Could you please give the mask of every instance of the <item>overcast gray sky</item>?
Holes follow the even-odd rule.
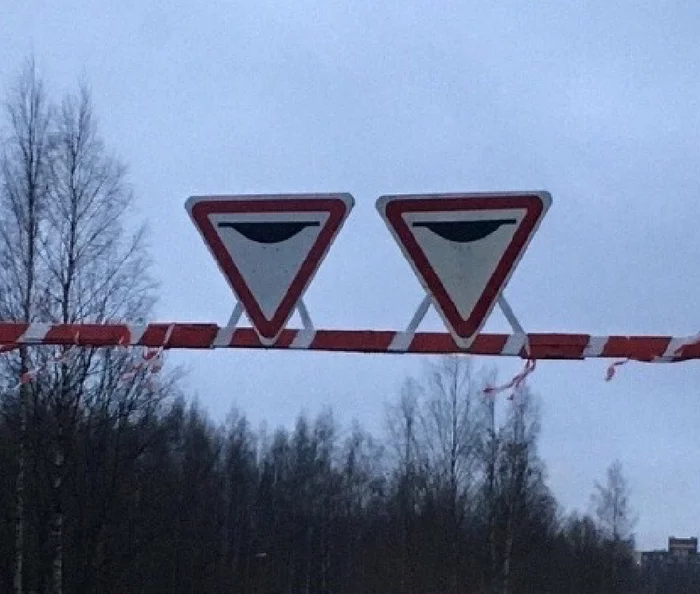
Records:
[[[105,137],[130,167],[140,215],[150,222],[156,273],[163,284],[158,320],[225,322],[233,305],[231,294],[183,209],[190,194],[218,193],[347,191],[355,196],[356,206],[305,299],[318,327],[402,329],[422,297],[419,286],[372,206],[384,193],[547,189],[554,203],[505,293],[529,331],[692,334],[700,329],[700,238],[700,3],[694,1],[467,2],[402,0],[377,3],[330,0],[159,2],[141,0],[56,2],[0,0],[0,80],[7,82],[32,51],[53,91],[69,90],[82,74],[91,84]],[[664,547],[666,536],[700,534],[700,364],[626,365],[611,383],[604,383],[605,361],[540,363],[530,383],[542,397],[544,417],[542,450],[556,495],[566,507],[586,509],[593,483],[618,456],[629,474],[640,519],[637,532],[640,547]],[[235,404],[257,421],[290,425],[301,408],[313,414],[332,405],[340,421],[355,417],[374,430],[382,429],[382,401],[393,396],[407,373],[421,373],[420,357],[232,351],[180,352],[170,357],[191,369],[187,384],[219,419]],[[516,360],[483,359],[507,378],[520,368]],[[496,312],[485,329],[506,331],[506,321]],[[423,327],[442,329],[434,312]]]

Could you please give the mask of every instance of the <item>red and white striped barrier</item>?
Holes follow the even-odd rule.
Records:
[[[700,358],[700,336],[679,337],[663,336],[593,336],[585,334],[532,333],[526,335],[480,334],[467,350],[460,349],[448,333],[359,330],[284,330],[275,344],[269,347],[263,346],[252,328],[237,328],[221,327],[215,324],[179,323],[153,323],[143,326],[120,324],[33,324],[0,322],[0,344],[3,351],[11,350],[23,345],[67,345],[96,347],[135,346],[163,349],[260,348],[371,353],[453,354],[468,353],[476,355],[509,356],[541,360],[579,360],[589,358],[610,358],[652,362],[674,362]]]

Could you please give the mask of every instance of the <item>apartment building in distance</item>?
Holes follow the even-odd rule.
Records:
[[[641,552],[641,563],[642,567],[659,563],[674,564],[672,563],[685,564],[693,564],[698,558],[698,537],[684,538],[679,538],[671,536],[668,540],[668,550],[649,551]]]
[[[646,592],[675,592],[679,594],[687,592],[700,592],[700,556],[698,552],[698,537],[678,538],[673,536],[668,538],[668,550],[648,551],[641,552],[639,559],[642,574],[647,584]]]

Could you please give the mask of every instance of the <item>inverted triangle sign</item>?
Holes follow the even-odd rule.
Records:
[[[264,345],[274,343],[290,318],[354,204],[352,196],[348,194],[299,194],[284,195],[193,196],[187,200],[185,207]]]
[[[551,203],[551,195],[546,192],[527,192],[523,193],[497,193],[383,196],[376,201],[379,212],[452,335],[458,346],[468,348],[484,324]]]

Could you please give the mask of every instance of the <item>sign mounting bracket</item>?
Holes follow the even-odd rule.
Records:
[[[404,351],[409,347],[415,335],[420,324],[426,315],[432,303],[430,295],[426,294],[416,310],[411,320],[405,330],[396,334],[389,347],[389,351]]]
[[[531,355],[531,351],[529,343],[528,336],[503,293],[501,293],[497,300],[497,304],[501,310],[512,329],[514,338],[522,340],[523,346],[529,358]]]
[[[316,331],[314,326],[308,310],[302,298],[300,298],[296,305],[296,308],[300,316],[303,325],[305,330],[312,331]]]

